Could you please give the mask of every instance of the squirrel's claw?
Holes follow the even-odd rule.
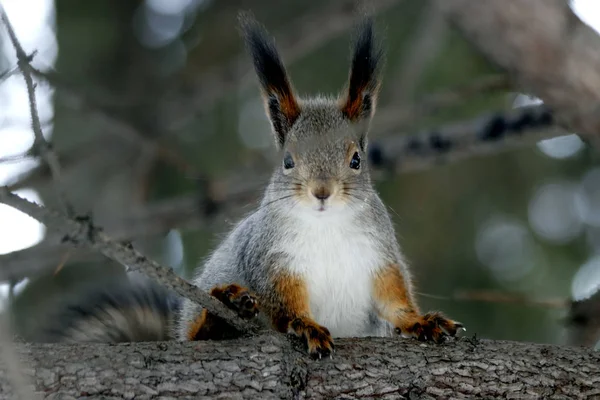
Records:
[[[332,358],[332,354],[334,351],[334,347],[333,342],[330,336],[324,337],[317,337],[322,335],[318,335],[308,338],[307,337],[308,348],[310,356],[315,359],[317,358],[320,360],[324,357]]]
[[[316,348],[312,349],[314,350],[309,350],[309,354],[311,358],[320,360],[325,357],[330,357],[328,358],[332,359],[332,351],[330,348],[324,347],[320,347]]]
[[[248,292],[243,292],[240,297],[238,304],[238,315],[243,318],[248,319],[252,318],[258,315],[258,308],[256,299]]]
[[[436,312],[432,312],[421,316],[417,316],[416,320],[402,327],[396,327],[395,332],[399,334],[404,333],[415,338],[420,341],[432,341],[436,343],[443,343],[448,336],[455,337],[459,329],[466,331],[462,323],[448,319],[442,313]]]
[[[328,356],[330,357],[334,350],[334,345],[333,340],[328,329],[319,325],[310,319],[306,318],[296,318],[290,325],[292,331],[299,336],[303,337],[307,346],[309,355],[314,359],[321,359]]]
[[[237,313],[242,319],[251,319],[257,316],[259,311],[258,307],[257,300],[250,292],[249,290],[236,284],[232,284],[230,285],[213,288],[211,294],[222,302],[229,308]]]

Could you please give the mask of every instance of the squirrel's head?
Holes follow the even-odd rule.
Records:
[[[372,18],[365,18],[358,27],[353,47],[348,82],[342,92],[336,98],[317,97],[301,99],[296,95],[273,40],[262,26],[248,15],[240,15],[242,31],[248,48],[252,56],[255,70],[259,80],[267,114],[270,120],[276,144],[281,153],[281,164],[273,179],[280,197],[287,196],[292,197],[310,208],[321,211],[366,201],[366,197],[372,191],[367,164],[367,135],[371,119],[374,113],[380,81],[379,72],[383,63],[383,50],[375,43]]]

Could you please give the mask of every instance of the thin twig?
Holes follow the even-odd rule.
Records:
[[[552,112],[543,105],[520,108],[509,112],[484,115],[474,119],[425,130],[417,134],[409,135],[394,134],[374,141],[370,146],[370,160],[373,168],[393,173],[401,173],[419,171],[470,157],[487,155],[534,144],[540,140],[552,138],[568,134],[564,129],[554,124]]]
[[[245,332],[254,330],[253,326],[239,318],[236,314],[210,295],[180,277],[170,268],[164,267],[135,250],[132,246],[118,243],[114,241],[95,227],[90,219],[79,217],[75,220],[66,217],[48,208],[37,205],[12,193],[5,187],[0,187],[0,202],[9,205],[34,218],[48,227],[65,235],[63,240],[74,245],[92,249],[121,264],[131,271],[139,271],[167,288],[195,302],[205,308],[210,312],[226,320],[230,325],[239,330]]]
[[[0,164],[17,163],[27,159],[34,158],[30,151],[24,152],[26,153],[12,155],[0,157]]]
[[[1,73],[0,74],[0,82],[2,82],[4,81],[19,71],[19,70],[18,66],[15,67]]]
[[[457,291],[448,296],[428,294],[429,293],[418,292],[417,294],[423,297],[439,300],[452,301],[485,302],[490,303],[503,303],[516,304],[528,306],[547,308],[566,309],[569,304],[569,300],[564,298],[533,298],[529,296],[518,293],[506,293],[502,292],[481,290],[473,291]]]
[[[33,55],[28,56],[22,47],[16,35],[8,17],[2,5],[0,3],[0,18],[4,24],[16,53],[19,68],[24,78],[28,94],[31,119],[31,126],[35,136],[34,147],[40,154],[49,167],[51,171],[55,183],[57,194],[66,215],[73,217],[74,211],[67,199],[62,180],[61,174],[61,170],[58,158],[51,146],[46,140],[43,134],[41,124],[38,113],[34,82],[32,76],[32,68],[30,64]]]

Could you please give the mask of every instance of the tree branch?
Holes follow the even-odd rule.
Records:
[[[469,302],[481,302],[494,303],[517,304],[525,306],[561,309],[566,309],[570,304],[569,300],[565,298],[535,298],[519,293],[502,292],[485,290],[457,290],[449,296],[427,294],[429,293],[415,292],[421,296],[439,300]]]
[[[437,4],[454,26],[489,59],[510,73],[514,80],[526,90],[532,93],[557,113],[557,120],[577,132],[593,138],[600,132],[600,83],[600,36],[575,15],[566,0],[516,0],[494,1],[466,0],[437,0]]]
[[[495,399],[518,398],[528,399],[591,398],[600,394],[600,353],[584,349],[525,343],[469,339],[463,338],[442,345],[420,344],[412,340],[375,338],[353,339],[337,339],[334,360],[312,361],[293,348],[283,335],[274,334],[237,340],[194,342],[159,342],[116,345],[90,344],[63,345],[19,344],[18,349],[22,356],[33,360],[28,372],[34,378],[37,390],[52,398],[81,397],[128,398],[143,398],[174,397],[188,399],[204,396],[208,398],[265,399],[297,399],[422,398],[426,399],[475,398]],[[0,373],[0,394],[7,395],[7,386]]]
[[[60,164],[57,156],[51,146],[46,140],[43,134],[41,124],[38,113],[35,91],[35,87],[32,76],[33,69],[30,63],[33,55],[28,56],[25,52],[17,38],[13,28],[2,5],[0,3],[0,18],[4,24],[12,44],[15,50],[19,68],[24,78],[28,94],[31,119],[31,126],[35,136],[33,147],[34,150],[39,152],[42,157],[47,164],[51,172],[55,184],[58,197],[65,212],[71,218],[74,214],[73,208],[68,201],[62,180]]]
[[[395,173],[421,170],[430,168],[441,163],[454,162],[469,157],[486,155],[533,144],[540,140],[566,135],[565,131],[554,124],[553,115],[543,104],[542,106],[523,107],[509,112],[484,115],[477,118],[431,129],[412,135],[394,135],[374,141],[369,147],[371,164],[376,168]]]
[[[171,268],[164,267],[136,251],[133,247],[115,242],[106,235],[87,218],[78,217],[77,220],[68,219],[49,209],[32,203],[13,194],[6,187],[0,187],[0,202],[13,207],[34,218],[48,227],[65,235],[63,240],[77,246],[83,246],[101,253],[107,257],[123,265],[130,271],[139,271],[169,289],[197,303],[209,311],[228,321],[232,326],[241,331],[245,332],[254,330],[254,327],[241,319],[237,315],[211,296],[178,276]]]
[[[256,200],[259,194],[258,188],[264,186],[266,181],[251,181],[246,189],[242,186],[231,187],[223,199],[209,199],[210,209],[203,207],[202,199],[197,194],[185,195],[155,202],[136,209],[135,213],[127,215],[116,215],[114,220],[102,221],[102,226],[107,227],[108,234],[116,241],[131,241],[149,236],[163,234],[172,229],[190,230],[210,227],[213,221],[224,219],[228,216],[237,215],[235,210],[239,210],[247,204]],[[65,244],[53,241],[47,241],[26,249],[0,255],[0,281],[19,280],[56,268],[58,262],[69,247]],[[97,256],[86,249],[78,249],[73,251],[69,259],[70,262],[96,260]]]

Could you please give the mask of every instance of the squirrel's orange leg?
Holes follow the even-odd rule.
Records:
[[[420,313],[398,265],[390,265],[377,272],[374,278],[374,296],[377,303],[380,316],[394,325],[396,333],[411,336],[421,340],[432,340],[437,343],[442,342],[447,335],[455,336],[458,330],[464,326],[460,323],[449,319],[439,312],[432,312],[424,314]]]
[[[258,312],[258,308],[256,298],[252,295],[248,289],[236,284],[218,286],[213,288],[210,293],[229,308],[237,313],[241,318],[250,319],[256,316]],[[201,314],[191,323],[187,335],[189,340],[215,340],[233,338],[241,334],[219,317],[212,314],[203,309]]]
[[[276,273],[272,279],[273,291],[261,305],[270,315],[273,325],[281,333],[293,333],[305,340],[309,353],[312,357],[319,358],[330,355],[334,347],[332,338],[328,329],[316,323],[312,318],[309,305],[309,297],[305,281],[301,277],[284,273]]]

